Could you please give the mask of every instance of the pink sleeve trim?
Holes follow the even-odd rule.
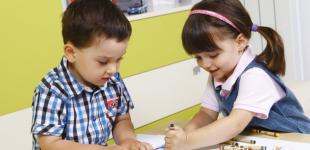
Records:
[[[242,104],[237,104],[239,105],[235,105],[233,108],[241,109],[249,111],[255,113],[255,117],[262,119],[267,119],[269,114],[269,110],[264,109],[256,107],[250,105]]]
[[[201,106],[207,108],[216,112],[219,112],[219,108],[216,106],[206,103],[202,103]]]

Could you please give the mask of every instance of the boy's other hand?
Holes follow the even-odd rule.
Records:
[[[129,139],[125,141],[120,145],[127,148],[127,150],[153,150],[153,147],[148,143],[141,142],[137,140],[133,139]]]
[[[104,149],[106,150],[127,150],[125,147],[117,145],[112,145],[114,146],[109,146]]]

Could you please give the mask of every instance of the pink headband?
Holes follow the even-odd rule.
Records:
[[[218,19],[223,21],[231,26],[235,29],[240,32],[240,30],[228,19],[224,16],[215,12],[206,10],[199,9],[191,11],[190,15],[191,13],[191,15],[194,14],[202,14],[214,17]]]

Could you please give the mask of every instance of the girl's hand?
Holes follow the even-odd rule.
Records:
[[[177,126],[173,126],[166,129],[167,133],[166,131],[165,144],[165,150],[188,150],[186,143],[187,139],[187,137],[186,133],[181,127]]]
[[[127,148],[126,150],[153,150],[152,146],[148,143],[141,142],[137,140],[133,139],[129,139],[125,141],[120,145]]]

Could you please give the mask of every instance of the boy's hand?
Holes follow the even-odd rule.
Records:
[[[125,147],[116,145],[112,145],[114,146],[110,146],[106,147],[106,150],[127,150]]]
[[[133,139],[129,139],[125,141],[120,145],[127,148],[127,150],[153,150],[152,146],[148,143],[141,142],[137,140]]]
[[[188,150],[186,143],[187,137],[185,136],[187,136],[185,132],[181,127],[175,125],[172,127],[170,127],[166,129],[165,146],[165,150]]]

